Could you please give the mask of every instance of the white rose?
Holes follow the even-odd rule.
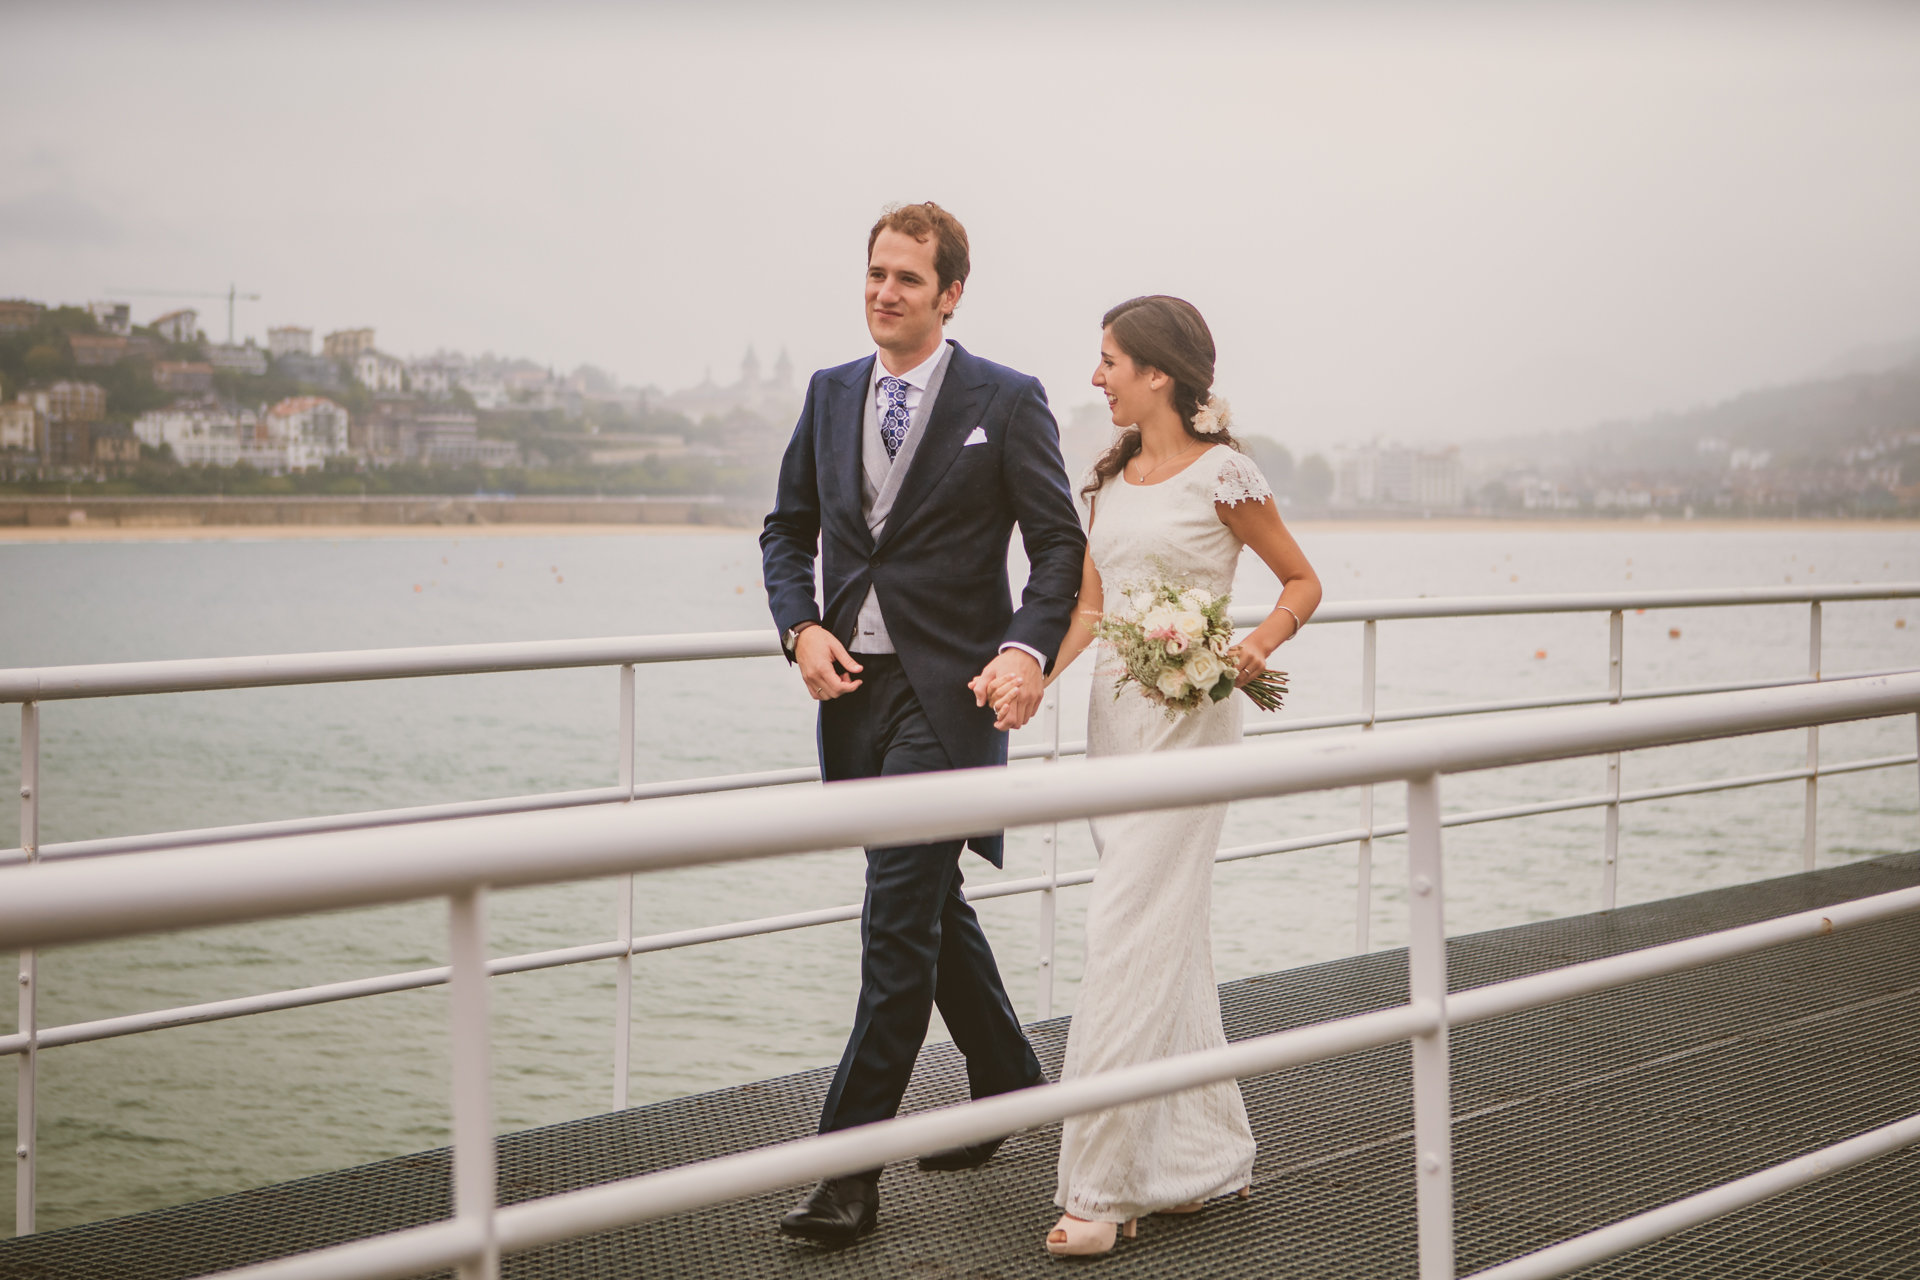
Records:
[[[1197,638],[1203,635],[1206,629],[1206,618],[1198,611],[1181,611],[1173,615],[1172,624],[1176,630],[1190,638]]]
[[[1188,588],[1182,592],[1181,601],[1183,608],[1193,611],[1202,611],[1213,603],[1214,596],[1204,588]]]
[[[1184,671],[1193,685],[1200,689],[1211,689],[1225,671],[1225,666],[1213,653],[1203,648],[1194,651],[1185,664]]]
[[[1177,699],[1188,693],[1188,683],[1185,673],[1177,668],[1171,668],[1160,674],[1155,686],[1161,694],[1171,699]]]
[[[1174,613],[1164,606],[1156,606],[1147,610],[1140,621],[1144,630],[1150,633],[1172,627],[1174,622]]]

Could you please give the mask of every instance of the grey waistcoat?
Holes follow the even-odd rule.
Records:
[[[953,352],[952,344],[943,342],[942,354],[931,375],[916,409],[912,412],[907,433],[895,457],[889,460],[881,433],[879,412],[870,377],[865,400],[862,431],[863,451],[862,505],[871,535],[877,540],[881,535],[941,389]],[[859,613],[851,651],[856,653],[885,654],[895,653],[874,589],[871,585]]]

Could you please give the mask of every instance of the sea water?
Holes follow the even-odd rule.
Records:
[[[676,535],[0,544],[0,667],[769,627],[751,532]],[[42,708],[41,841],[69,840],[610,785],[617,781],[617,672],[592,669],[57,702]],[[446,989],[433,988],[46,1050],[40,1057],[39,1221],[43,1229],[154,1208],[447,1143],[449,1139]],[[1300,532],[1330,600],[1920,580],[1920,541],[1908,530],[1498,527],[1444,532],[1407,525]],[[646,955],[635,960],[632,1101],[645,1102],[827,1064],[839,1056],[857,992],[858,927],[847,923]],[[445,904],[428,902],[57,949],[41,954],[40,1022],[47,1026],[445,964]],[[636,770],[642,782],[810,764],[815,709],[784,662],[770,659],[641,666]],[[1605,689],[1608,620],[1589,614],[1381,623],[1377,688],[1381,709]],[[598,963],[495,979],[492,989],[498,1128],[518,1129],[600,1112],[612,1106],[613,965]],[[1624,808],[1618,895],[1623,905],[1796,871],[1801,863],[1805,786],[1798,782]],[[1355,947],[1356,849],[1348,845],[1226,864],[1216,874],[1214,957],[1221,980],[1337,957]],[[1466,933],[1599,907],[1603,813],[1595,809],[1448,830],[1448,928]],[[1631,612],[1624,622],[1628,689],[1804,674],[1809,663],[1807,606]],[[857,902],[864,863],[849,850],[639,877],[634,918],[641,934]],[[1817,857],[1822,866],[1920,846],[1912,767],[1823,780]],[[490,948],[506,955],[605,940],[614,933],[616,883],[592,882],[494,894]],[[1828,605],[1824,618],[1825,673],[1920,666],[1920,601]],[[1630,789],[1803,766],[1808,735],[1794,732],[1627,755],[1621,785]],[[1351,713],[1360,703],[1360,626],[1314,625],[1272,659],[1293,679],[1286,717]],[[1600,793],[1605,764],[1591,758],[1445,779],[1448,812]],[[1360,810],[1354,791],[1234,805],[1224,839],[1229,846],[1354,827]],[[1028,894],[979,906],[1018,1011],[1038,1012],[1038,898]],[[1404,840],[1376,843],[1370,945],[1405,941]],[[1830,763],[1914,750],[1913,719],[1823,729],[1820,755]],[[1085,888],[1061,890],[1054,1010],[1071,1012],[1081,965]],[[1039,872],[1039,832],[1011,832],[1004,873],[968,856],[970,884]],[[1063,738],[1082,738],[1092,678],[1086,660],[1063,681]],[[1273,599],[1273,577],[1249,557],[1235,590],[1243,604]],[[1060,828],[1063,870],[1094,864],[1084,823]],[[0,1068],[0,1136],[13,1133],[13,1068]],[[1377,820],[1403,818],[1404,787],[1379,788]],[[0,762],[17,760],[18,717],[0,715]]]

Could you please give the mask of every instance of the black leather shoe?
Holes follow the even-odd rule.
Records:
[[[1006,1139],[997,1138],[982,1143],[946,1149],[920,1157],[917,1166],[924,1171],[954,1171],[976,1169],[989,1162]]]
[[[823,1179],[811,1194],[781,1219],[779,1226],[782,1233],[828,1245],[845,1245],[872,1231],[876,1226],[878,1199],[878,1171],[873,1173]]]

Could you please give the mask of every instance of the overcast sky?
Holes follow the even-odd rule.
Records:
[[[887,201],[938,199],[970,227],[975,271],[951,334],[977,353],[1042,376],[1062,413],[1085,402],[1101,311],[1129,295],[1169,291],[1195,301],[1212,323],[1239,426],[1307,448],[1370,437],[1459,441],[1677,408],[1825,369],[1852,350],[1920,339],[1920,6],[1260,6],[920,6],[705,6],[692,13],[632,6],[66,5],[8,9],[0,109],[0,295],[82,303],[115,287],[255,290],[239,328],[375,326],[381,348],[406,356],[443,348],[525,355],[564,371],[586,361],[671,391],[713,373],[729,382],[749,342],[767,365],[784,345],[803,372],[867,353],[860,297],[866,228]],[[224,336],[224,303],[203,302],[203,327]],[[149,319],[171,300],[135,298],[135,319]]]

